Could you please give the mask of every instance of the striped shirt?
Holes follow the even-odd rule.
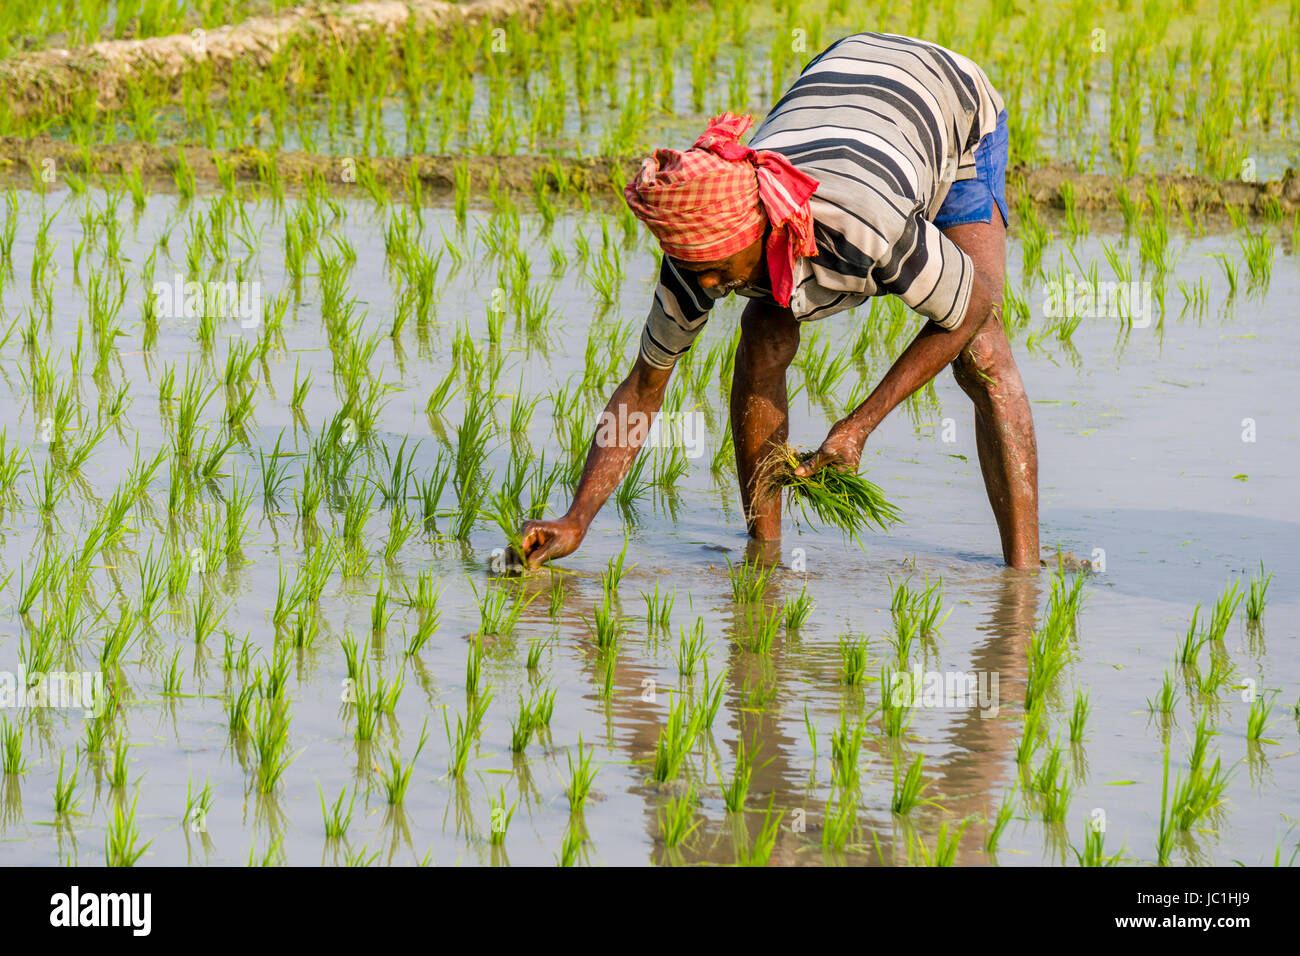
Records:
[[[861,33],[841,39],[813,59],[755,132],[749,146],[778,152],[821,184],[810,200],[818,254],[795,262],[790,308],[798,321],[813,320],[857,306],[873,295],[894,294],[919,313],[948,330],[961,324],[971,293],[974,269],[968,256],[932,224],[953,182],[976,177],[974,150],[982,137],[993,132],[1004,103],[978,64],[930,42],[889,34]],[[664,255],[654,299],[641,338],[640,355],[654,367],[668,368],[687,350],[706,322],[717,290],[704,291],[691,271],[679,269]],[[770,289],[747,285],[739,294],[770,298]]]

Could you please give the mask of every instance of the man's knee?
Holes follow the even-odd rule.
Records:
[[[790,310],[752,300],[746,307],[741,319],[741,334],[737,359],[752,375],[784,373],[796,355],[800,339],[798,323]]]
[[[1001,325],[996,316],[992,314],[952,364],[954,374],[960,386],[969,394],[984,394],[994,389],[1010,354]]]

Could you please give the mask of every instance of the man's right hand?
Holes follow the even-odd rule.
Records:
[[[522,558],[530,569],[534,569],[547,561],[567,556],[577,549],[585,536],[586,529],[577,521],[568,517],[550,521],[527,521],[521,531]]]

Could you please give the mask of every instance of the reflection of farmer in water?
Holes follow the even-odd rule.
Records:
[[[658,239],[665,254],[637,360],[604,412],[618,421],[646,420],[659,412],[674,364],[705,326],[713,300],[735,291],[751,299],[743,312],[731,393],[731,424],[749,535],[764,542],[780,539],[781,498],[757,482],[760,461],[788,437],[786,371],[799,347],[799,324],[851,308],[875,295],[894,294],[929,320],[861,405],[833,426],[816,454],[800,470],[806,475],[828,465],[856,470],[868,436],[893,408],[951,364],[958,382],[974,404],[979,459],[1007,563],[1018,568],[1038,567],[1036,446],[1030,409],[1001,321],[1007,211],[1004,190],[1008,138],[1002,101],[981,69],[966,58],[919,39],[863,33],[840,40],[813,60],[760,126],[748,148],[737,142],[752,120],[725,113],[685,152],[657,149],[625,191],[630,206]],[[522,531],[524,555],[531,566],[570,554],[579,546],[593,517],[627,472],[645,439],[644,431],[629,431],[617,441],[594,440],[569,511],[558,520],[529,522]]]

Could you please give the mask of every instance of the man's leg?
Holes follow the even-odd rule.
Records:
[[[778,540],[781,535],[781,500],[779,495],[764,494],[756,485],[760,465],[774,446],[786,442],[788,434],[788,413],[786,372],[800,344],[798,323],[791,310],[753,298],[746,306],[741,319],[741,333],[736,355],[730,401],[730,416],[741,495],[750,537],[764,540]]]
[[[1003,327],[998,318],[990,317],[953,364],[955,378],[975,405],[976,442],[982,474],[999,529],[1005,562],[1015,568],[1038,568],[1039,562],[1037,454],[1031,409]],[[996,300],[1000,305],[1005,279],[1005,226],[999,209],[995,206],[991,223],[975,223],[950,227],[943,232],[970,256],[981,279],[998,292]]]

